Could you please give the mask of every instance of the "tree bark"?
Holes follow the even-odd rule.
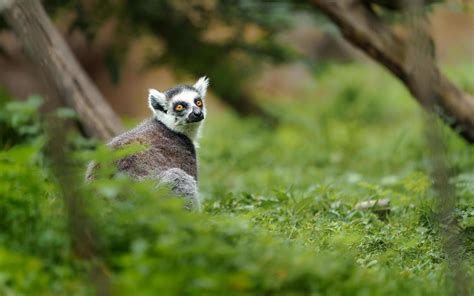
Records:
[[[96,137],[103,140],[107,140],[123,131],[122,123],[118,117],[81,67],[63,38],[51,22],[39,0],[0,0],[0,11],[3,15],[7,23],[13,30],[22,44],[27,54],[38,67],[52,88],[66,105],[74,109],[77,113],[82,127],[87,136]]]
[[[474,97],[460,90],[440,72],[433,58],[423,60],[424,73],[430,72],[430,100],[426,100],[424,83],[423,79],[419,79],[420,69],[414,66],[422,64],[413,62],[414,55],[410,52],[413,46],[411,38],[397,35],[377,17],[367,4],[360,0],[312,0],[313,5],[331,19],[339,28],[344,38],[384,66],[399,78],[406,86],[418,102],[427,110],[436,112],[450,126],[470,143],[474,143]]]

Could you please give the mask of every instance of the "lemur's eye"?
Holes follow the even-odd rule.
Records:
[[[203,103],[202,100],[197,100],[196,103],[197,106],[200,107],[204,104]]]
[[[180,104],[176,106],[175,109],[177,111],[182,111],[184,108],[184,106]]]

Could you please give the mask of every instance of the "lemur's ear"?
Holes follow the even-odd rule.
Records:
[[[199,92],[202,99],[206,96],[207,89],[209,84],[209,80],[206,76],[202,76],[204,77],[199,78],[199,80],[195,83],[193,87]]]
[[[148,100],[149,106],[154,112],[156,111],[167,112],[166,107],[166,98],[165,94],[162,93],[157,90],[153,89],[149,89],[149,93]]]

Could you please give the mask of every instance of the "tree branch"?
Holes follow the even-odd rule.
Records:
[[[88,136],[92,136],[106,140],[124,131],[120,120],[84,71],[79,64],[68,46],[60,34],[50,21],[41,4],[38,0],[0,0],[0,7],[6,21],[18,37],[28,55],[36,65],[62,101],[77,112],[83,129]]]
[[[432,99],[428,102],[423,94],[424,87],[420,85],[417,70],[409,52],[411,47],[410,41],[407,37],[398,36],[375,15],[367,4],[359,0],[312,0],[313,5],[331,19],[339,28],[344,38],[384,66],[399,78],[406,86],[418,102],[426,109],[438,113],[444,121],[469,142],[474,144],[474,97],[460,90],[439,71],[433,57],[424,61],[424,71],[432,73],[433,80],[431,86]]]

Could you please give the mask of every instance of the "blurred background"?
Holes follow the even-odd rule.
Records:
[[[210,78],[205,126],[198,153],[201,212],[184,212],[178,199],[170,199],[151,182],[133,182],[120,176],[83,184],[84,169],[91,159],[111,162],[119,157],[101,145],[110,134],[94,139],[80,128],[69,134],[62,129],[76,124],[49,127],[50,116],[78,119],[73,110],[61,108],[47,112],[71,102],[57,94],[70,92],[71,85],[51,90],[38,66],[48,57],[54,62],[58,56],[46,49],[35,65],[26,55],[35,56],[35,50],[27,52],[9,26],[20,18],[0,19],[0,295],[414,295],[471,295],[474,283],[469,277],[474,274],[474,147],[440,119],[427,120],[427,114],[396,76],[345,40],[334,22],[313,4],[327,1],[282,0],[278,1],[235,0],[43,0],[44,9],[94,83],[128,129],[151,115],[147,105],[147,90],[152,87],[162,91],[181,83],[191,84],[204,74]],[[460,91],[449,91],[470,100],[474,92],[474,2],[469,0],[422,0],[422,11],[416,15],[434,40],[423,49]],[[410,18],[397,6],[404,1],[355,0],[400,36],[410,35]],[[359,205],[383,199],[383,207]],[[62,77],[60,71],[49,71],[50,76]],[[416,52],[418,39],[410,39]],[[32,0],[12,1],[30,4]]]
[[[328,64],[372,63],[370,59],[347,43],[340,35],[336,27],[315,9],[303,1],[220,1],[216,0],[196,1],[111,1],[60,1],[48,0],[43,2],[48,13],[65,38],[84,68],[116,111],[124,118],[142,118],[149,115],[145,100],[148,88],[167,89],[179,83],[190,83],[203,74],[211,77],[211,109],[229,108],[243,115],[262,115],[261,105],[255,102],[288,99],[296,102],[302,98],[320,99],[322,94],[318,92],[317,80]],[[471,1],[446,1],[431,6],[427,13],[439,63],[445,65],[472,63],[474,56],[474,21]],[[31,94],[39,94],[54,98],[37,74],[34,67],[25,56],[14,34],[4,27],[0,32],[0,84],[16,98],[24,99]],[[396,17],[388,15],[392,22],[397,22]]]

